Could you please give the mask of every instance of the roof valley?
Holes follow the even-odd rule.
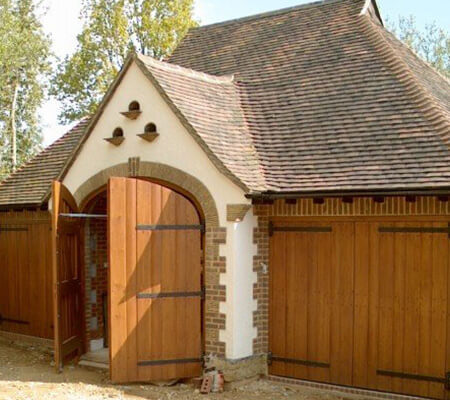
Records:
[[[259,161],[258,163],[258,167],[261,178],[261,181],[265,190],[270,189],[270,185],[267,181],[266,177],[266,173],[264,165],[262,158],[257,145],[251,129],[249,125],[249,121],[250,117],[249,112],[251,108],[249,105],[250,103],[247,95],[245,86],[245,82],[239,81],[235,81],[236,91],[237,89],[239,100],[239,104],[244,120],[244,124],[247,136],[250,140],[255,158]]]

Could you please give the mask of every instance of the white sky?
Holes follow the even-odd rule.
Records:
[[[43,7],[47,12],[43,19],[44,29],[52,36],[54,53],[61,58],[73,52],[76,46],[76,38],[81,29],[81,23],[79,19],[82,0],[43,0]],[[200,20],[202,25],[253,14],[265,11],[274,10],[303,3],[311,2],[313,0],[195,0],[195,17]],[[441,27],[450,29],[450,15],[449,8],[450,0],[377,0],[384,18],[388,15],[395,18],[400,14],[405,15],[412,14],[416,16],[420,25],[436,20]],[[59,125],[57,118],[60,110],[58,103],[54,100],[49,100],[41,110],[44,126],[44,145],[48,145],[66,132],[69,127]]]

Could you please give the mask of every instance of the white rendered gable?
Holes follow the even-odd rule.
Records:
[[[226,273],[221,275],[221,282],[226,285],[227,301],[221,304],[221,308],[226,314],[226,329],[221,333],[221,337],[226,343],[227,358],[235,359],[252,355],[252,342],[256,334],[252,324],[255,305],[252,288],[256,275],[253,271],[252,257],[255,252],[253,242],[253,228],[256,224],[256,218],[250,215],[244,223],[233,223],[226,220],[226,204],[239,204],[248,203],[244,191],[218,170],[184,126],[139,67],[133,62],[107,104],[95,126],[66,175],[63,182],[73,194],[80,186],[90,178],[106,168],[128,162],[129,157],[140,157],[141,161],[146,161],[165,164],[181,170],[197,178],[207,187],[214,199],[219,214],[220,226],[227,228],[227,243],[221,246],[221,254],[227,257]],[[154,123],[160,136],[153,142],[148,142],[139,137],[148,123]],[[133,100],[140,103],[142,113],[136,121],[128,119],[120,113],[126,111]],[[117,147],[105,141],[118,126],[124,130],[125,141]]]

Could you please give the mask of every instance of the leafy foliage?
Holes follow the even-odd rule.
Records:
[[[63,104],[63,111],[59,117],[60,121],[66,123],[76,120],[95,111],[104,94],[131,50],[158,58],[161,58],[171,53],[188,29],[197,24],[193,19],[193,0],[84,0],[81,16],[84,22],[83,30],[78,37],[78,47],[74,54],[65,58],[59,65],[53,80],[52,94]]]
[[[44,33],[36,12],[36,6],[32,0],[0,0],[0,180],[9,174],[14,168],[20,166],[41,149],[42,138],[38,111],[44,100],[47,86],[46,76],[50,74],[50,40]],[[15,163],[13,148],[17,148],[17,159]]]
[[[444,75],[450,78],[450,33],[439,27],[434,23],[426,25],[423,31],[419,30],[415,19],[412,15],[408,17],[400,17],[396,23],[388,19],[387,24],[388,29],[395,34],[398,38],[404,42],[422,58]]]

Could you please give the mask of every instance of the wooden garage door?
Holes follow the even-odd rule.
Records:
[[[202,228],[198,213],[192,203],[180,194],[159,185],[141,180],[122,178],[113,178],[109,181],[108,198],[110,276],[110,297],[111,379],[115,382],[160,381],[199,376],[202,369],[202,331],[201,327],[202,279],[201,257],[202,247]]]
[[[273,224],[270,248],[271,276],[270,283],[270,350],[272,354],[271,374],[372,389],[439,398],[445,398],[447,373],[450,369],[449,266],[449,228],[447,222],[417,221],[326,222],[321,220],[314,222],[278,221]]]

